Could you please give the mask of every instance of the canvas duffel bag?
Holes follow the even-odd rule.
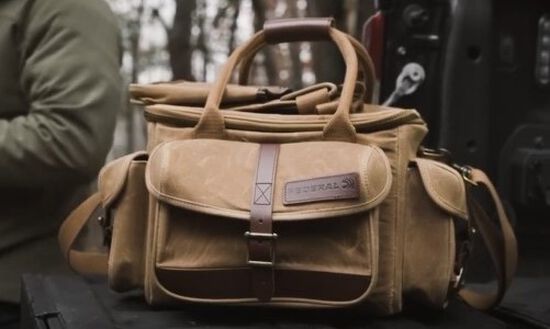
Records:
[[[125,156],[106,165],[99,175],[98,191],[71,214],[62,226],[59,236],[61,246],[71,266],[81,273],[108,273],[110,287],[118,292],[141,287],[150,304],[198,303],[295,307],[358,307],[373,314],[391,314],[401,311],[405,303],[443,309],[449,299],[457,296],[476,308],[488,309],[500,301],[515,272],[517,253],[514,234],[496,191],[486,175],[477,169],[452,163],[444,153],[423,149],[420,144],[428,129],[416,111],[385,107],[364,103],[360,112],[349,114],[357,94],[358,66],[362,69],[368,99],[372,90],[372,66],[366,52],[350,37],[334,28],[330,19],[273,20],[230,56],[214,84],[207,86],[207,99],[186,105],[151,101],[144,107],[149,130],[147,150]],[[332,40],[342,53],[346,66],[346,74],[333,115],[253,113],[219,108],[228,95],[226,87],[237,64],[248,65],[253,54],[266,44],[305,40]],[[498,286],[495,291],[480,293],[465,287],[463,273],[474,236],[479,236],[487,246],[495,270]],[[78,244],[78,237],[97,217],[103,228],[108,252],[87,250]],[[486,190],[497,215],[495,222],[472,196],[471,189]],[[254,105],[259,100],[248,100],[246,106]]]

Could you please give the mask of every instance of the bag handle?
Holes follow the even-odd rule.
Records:
[[[332,19],[315,19],[315,22],[302,19],[283,24],[269,32],[263,30],[256,33],[249,42],[237,48],[231,55],[222,69],[218,78],[208,96],[202,116],[194,129],[194,138],[211,138],[224,139],[226,135],[224,120],[223,116],[219,108],[224,91],[237,64],[254,49],[270,40],[274,42],[288,42],[301,40],[305,37],[310,40],[329,39],[335,43],[342,54],[346,65],[346,72],[342,90],[340,102],[335,113],[323,129],[323,138],[329,140],[355,142],[356,136],[355,129],[350,120],[349,113],[352,107],[355,85],[358,73],[358,59],[352,44],[346,34],[332,27]],[[301,33],[288,33],[290,29]]]
[[[475,185],[483,187],[488,191],[496,209],[499,227],[492,222],[490,218],[481,206],[474,200],[469,200],[469,206],[472,217],[471,219],[476,225],[486,246],[494,266],[497,278],[497,290],[490,293],[481,293],[465,287],[459,290],[458,294],[465,302],[476,309],[485,310],[489,309],[497,305],[502,299],[506,291],[510,285],[516,270],[517,264],[517,243],[515,235],[495,187],[483,171],[471,167],[468,178]]]
[[[374,95],[375,73],[373,61],[371,57],[359,41],[348,34],[348,37],[353,46],[358,57],[360,67],[363,78],[366,91],[364,95],[364,103],[372,103]],[[264,43],[251,51],[250,55],[245,58],[240,65],[238,76],[238,85],[247,85],[249,79],[251,67],[254,59],[257,54],[265,45]]]

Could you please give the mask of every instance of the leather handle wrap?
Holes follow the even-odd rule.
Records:
[[[265,39],[268,44],[275,44],[287,42],[309,41],[330,40],[329,29],[334,26],[334,21],[332,18],[325,17],[321,18],[284,19],[270,20],[266,21],[263,28],[265,32]]]

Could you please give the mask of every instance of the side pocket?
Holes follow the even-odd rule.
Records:
[[[112,162],[105,167],[100,174],[99,181],[99,191],[102,197],[102,202],[109,220],[109,228],[112,232],[109,249],[108,272],[109,286],[116,291],[125,291],[143,286],[144,269],[145,237],[148,207],[148,194],[146,189],[144,175],[148,155],[144,152],[138,152],[126,156]]]
[[[446,304],[450,284],[454,276],[454,267],[456,248],[454,222],[462,220],[468,220],[464,182],[460,175],[452,168],[442,163],[425,159],[419,159],[409,168],[407,179],[406,231],[404,244],[403,289],[403,295],[405,303],[422,305],[437,308],[443,308]]]

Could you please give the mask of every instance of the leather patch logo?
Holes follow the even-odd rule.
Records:
[[[318,201],[323,201],[347,199],[355,199],[359,197],[359,175],[355,173],[346,174],[309,179],[289,182],[285,184],[284,201],[284,205],[306,203]]]

